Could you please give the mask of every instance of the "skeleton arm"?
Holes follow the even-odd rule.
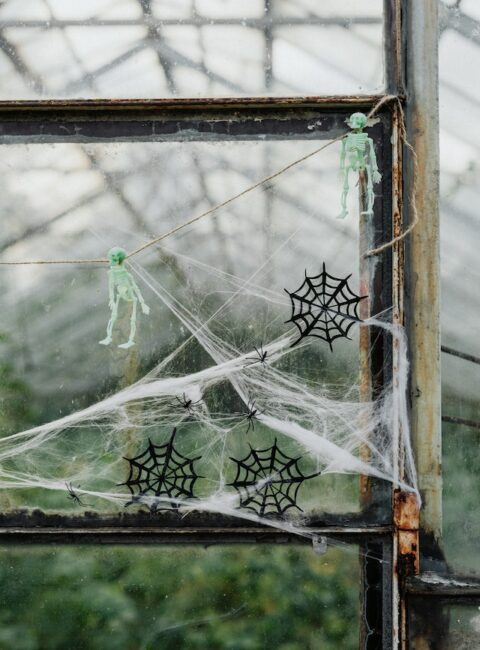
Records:
[[[375,151],[373,141],[371,138],[368,138],[369,151],[370,165],[371,163],[373,182],[378,184],[381,180],[381,175],[378,169]]]
[[[346,138],[343,138],[341,142],[341,146],[340,165],[340,175],[343,179],[343,177],[345,170],[346,148]]]
[[[131,274],[129,274],[131,284],[132,288],[140,303],[141,307],[143,313],[147,315],[150,313],[150,309],[146,304],[141,293],[139,288]]]
[[[113,309],[115,302],[115,283],[112,271],[109,271],[108,274],[109,296],[109,309]]]

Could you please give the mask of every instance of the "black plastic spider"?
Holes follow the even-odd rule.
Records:
[[[248,426],[246,432],[247,435],[250,430],[254,431],[254,421],[258,415],[262,413],[259,409],[255,407],[255,400],[248,403],[248,412],[245,417],[248,422]]]
[[[188,411],[191,415],[198,404],[202,402],[202,398],[196,401],[194,401],[186,396],[186,393],[183,392],[182,399],[176,396],[175,397],[176,402],[184,409]]]
[[[88,505],[83,502],[75,491],[73,487],[71,482],[66,482],[65,486],[66,485],[68,493],[67,498],[68,498],[78,505],[84,507]]]
[[[257,357],[246,357],[247,361],[248,360],[252,362],[247,365],[254,365],[258,363],[265,368],[267,364],[268,351],[265,351],[263,347],[263,342],[258,349],[255,345],[254,347]]]

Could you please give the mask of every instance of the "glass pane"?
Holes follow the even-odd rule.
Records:
[[[474,650],[479,647],[480,629],[480,605],[466,605],[448,604],[435,598],[410,598],[410,632],[409,637],[412,648],[440,648],[444,650]]]
[[[293,650],[312,648],[353,650],[358,647],[359,629],[359,562],[354,549],[330,549],[325,556],[316,555],[309,547],[273,547],[147,548],[131,547],[125,548],[93,547],[2,549],[0,567],[1,618],[0,643],[3,650],[52,650],[60,648],[103,650],[123,648],[204,650],[264,648],[283,648]]]
[[[478,387],[480,380],[480,347],[478,339],[480,262],[479,254],[478,203],[480,196],[480,142],[477,124],[480,117],[480,93],[471,79],[478,69],[480,55],[478,2],[464,0],[441,11],[444,29],[440,42],[441,195],[442,281],[442,333],[443,419],[444,541],[448,562],[459,570],[480,570],[480,508],[480,485],[478,478],[480,471],[480,404]]]
[[[305,345],[292,322],[292,301],[285,291],[294,292],[310,277],[322,273],[322,263],[332,276],[328,290],[342,296],[338,310],[370,291],[360,263],[358,193],[350,191],[350,217],[337,220],[342,183],[338,177],[338,147],[330,147],[285,174],[281,182],[250,194],[132,259],[130,268],[150,309],[149,316],[139,312],[135,347],[119,349],[132,332],[130,313],[122,303],[111,346],[101,346],[109,316],[106,264],[2,267],[3,338],[1,343],[4,409],[2,427],[4,434],[25,431],[13,438],[3,438],[2,510],[13,512],[19,507],[68,512],[87,510],[120,513],[176,505],[137,497],[164,489],[174,497],[203,499],[202,508],[235,515],[241,494],[240,516],[289,515],[301,522],[303,513],[358,511],[358,476],[362,459],[369,462],[378,478],[391,472],[388,441],[382,431],[382,448],[374,447],[371,428],[378,424],[358,382],[361,361],[358,322],[350,315],[337,322],[334,341],[311,339],[313,346]],[[221,201],[317,146],[312,141],[247,141],[5,145],[3,153],[3,213],[9,216],[1,235],[4,260],[104,258],[110,246],[121,245],[130,250]],[[167,490],[160,475],[175,449],[175,473]],[[263,487],[274,492],[265,511],[265,501],[248,501]],[[348,275],[354,298],[336,290]],[[272,470],[265,470],[265,453],[274,464],[276,489],[270,487]],[[370,295],[372,308],[382,309],[380,295]],[[374,205],[382,211],[380,195]],[[364,443],[370,443],[368,460]]]
[[[67,3],[62,0],[6,0],[0,6],[0,72],[1,76],[0,97],[4,99],[121,97],[126,98],[280,95],[354,94],[379,92],[383,87],[382,0],[341,0],[324,0],[320,3],[309,0],[185,0],[85,0]]]

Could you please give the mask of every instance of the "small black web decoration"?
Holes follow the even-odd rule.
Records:
[[[177,431],[175,427],[168,442],[162,445],[156,445],[149,439],[148,447],[140,454],[133,458],[125,458],[130,464],[130,474],[126,482],[118,485],[127,485],[134,498],[126,506],[140,502],[142,496],[163,497],[175,499],[189,499],[196,498],[193,491],[196,480],[201,477],[197,475],[193,465],[200,457],[190,459],[179,453],[174,446],[174,441]],[[158,504],[154,500],[150,506],[151,513],[159,510]],[[176,505],[172,503],[171,508],[176,509]]]
[[[358,303],[368,296],[358,296],[349,288],[348,281],[352,274],[343,279],[327,274],[324,262],[322,272],[316,276],[307,276],[306,271],[304,283],[294,292],[285,291],[289,294],[292,305],[292,318],[285,322],[292,322],[297,326],[300,336],[292,345],[292,347],[305,337],[310,336],[317,337],[327,342],[333,352],[332,342],[338,338],[349,338],[348,333],[355,322],[362,322],[358,315]]]
[[[269,517],[282,516],[291,508],[295,508],[302,512],[296,501],[298,491],[303,481],[316,477],[320,474],[304,475],[298,464],[301,457],[291,458],[280,450],[276,438],[273,446],[265,449],[253,449],[250,445],[250,453],[243,459],[230,458],[237,464],[237,473],[233,482],[228,485],[234,487],[240,495],[240,503],[239,507],[250,510],[260,517]]]

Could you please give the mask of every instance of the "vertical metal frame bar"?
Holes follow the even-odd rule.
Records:
[[[405,108],[407,136],[415,154],[408,147],[398,153],[404,155],[403,202],[403,229],[414,222],[416,205],[418,221],[405,243],[404,311],[409,343],[411,371],[410,383],[411,429],[422,507],[419,514],[413,502],[394,504],[396,534],[394,538],[395,572],[393,576],[396,646],[405,650],[410,645],[407,635],[408,623],[406,579],[418,571],[419,551],[423,562],[431,550],[435,551],[441,535],[442,521],[441,426],[440,325],[439,203],[439,129],[438,106],[438,0],[423,0],[419,2],[399,0],[402,21],[406,98]],[[428,638],[414,640],[424,647],[431,647]],[[414,524],[420,528],[421,550]],[[413,550],[410,567],[405,566],[409,559],[409,549]],[[395,253],[401,255],[401,248]],[[400,308],[398,318],[403,314]]]
[[[419,219],[406,244],[407,259],[406,274],[406,308],[411,358],[411,412],[412,434],[422,499],[421,526],[425,536],[435,543],[440,539],[442,523],[441,428],[440,321],[439,210],[438,30],[438,0],[422,0],[422,2],[404,2],[406,41],[407,98],[406,109],[408,139],[416,153],[416,166],[410,152],[406,150],[407,163],[404,189],[407,221],[413,219],[412,203],[409,199],[413,191],[415,177],[416,203]]]
[[[404,34],[402,27],[402,0],[384,0],[383,4],[384,8],[384,39],[385,93],[403,97],[405,90],[404,45],[405,47]]]

